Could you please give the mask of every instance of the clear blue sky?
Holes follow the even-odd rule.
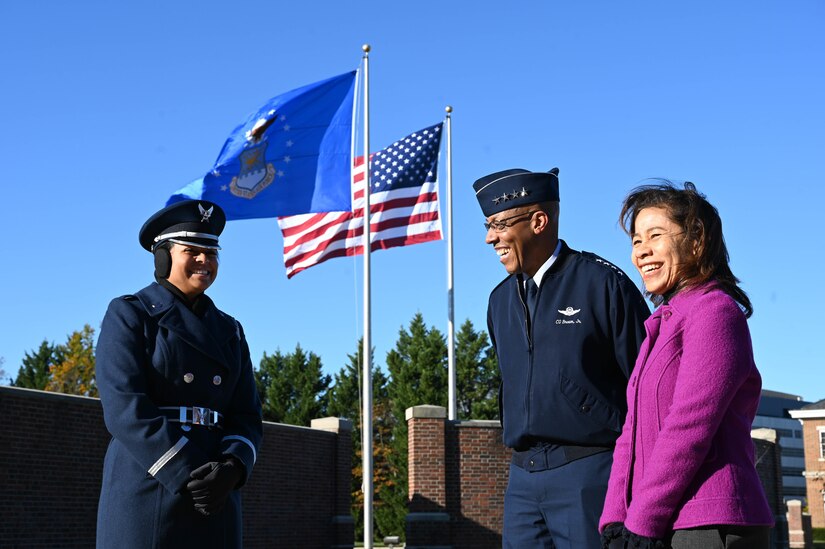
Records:
[[[0,6],[0,158],[3,193],[0,352],[7,375],[16,375],[22,356],[45,339],[59,344],[87,322],[97,330],[110,298],[139,290],[151,281],[152,257],[138,246],[137,229],[175,190],[209,170],[230,131],[269,97],[358,67],[363,42],[371,44],[371,127],[373,150],[442,118],[446,104],[454,106],[455,319],[485,327],[486,296],[505,274],[484,238],[481,215],[470,184],[488,172],[515,167],[561,170],[561,234],[572,247],[597,252],[638,278],[629,260],[629,242],[615,222],[623,195],[650,176],[692,180],[721,211],[734,271],[753,300],[752,337],[765,388],[797,394],[811,401],[825,398],[822,349],[825,303],[819,284],[825,265],[820,235],[825,189],[825,4],[818,0],[709,2],[434,2],[365,2],[196,1],[124,3],[77,1],[3,2]],[[328,373],[339,371],[362,333],[360,259],[337,258],[286,280],[282,259],[282,242],[275,220],[231,221],[224,232],[221,271],[210,293],[218,305],[244,323],[256,366],[264,351],[291,351],[297,343],[320,355]],[[373,338],[379,367],[402,327],[420,310],[427,323],[446,331],[446,243],[435,242],[373,254]]]

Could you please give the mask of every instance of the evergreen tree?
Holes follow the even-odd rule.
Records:
[[[16,378],[12,384],[13,386],[34,389],[45,390],[50,379],[50,369],[54,366],[63,362],[60,346],[52,345],[45,339],[36,351],[32,351],[26,352],[23,359]]]
[[[258,392],[262,405],[262,415],[264,420],[276,422],[283,422],[286,414],[286,409],[292,393],[288,378],[284,357],[278,349],[274,355],[269,355],[265,352],[260,362],[259,367],[254,373]]]
[[[488,337],[485,331],[476,332],[471,321],[467,318],[456,335],[455,349],[457,417],[461,420],[488,420],[497,419],[499,414],[498,401],[499,376],[497,360],[494,349],[489,343]]]
[[[355,524],[356,539],[363,539],[363,517],[364,495],[362,490],[363,478],[362,455],[362,372],[363,340],[359,340],[356,353],[348,355],[349,362],[335,375],[335,381],[329,392],[328,415],[350,419],[353,423],[352,483],[351,487],[352,499],[351,511]],[[395,478],[389,474],[388,458],[390,437],[390,426],[392,422],[387,391],[387,376],[373,362],[372,380],[373,384],[373,489],[374,493],[373,506],[376,514],[380,514],[384,504],[380,496],[383,491],[394,486]],[[374,532],[376,539],[381,539],[386,534],[378,527]]]
[[[279,350],[273,355],[264,354],[255,377],[263,407],[263,416],[265,420],[309,427],[311,420],[326,415],[326,394],[331,381],[330,375],[322,375],[322,364],[320,358],[312,352],[306,354],[298,343],[295,351],[284,355]]]
[[[384,532],[403,536],[407,509],[408,486],[407,477],[407,462],[408,446],[405,413],[408,407],[425,404],[447,406],[447,349],[444,337],[437,329],[427,327],[421,314],[417,313],[410,322],[409,329],[401,328],[395,348],[387,354],[387,365],[390,375],[388,390],[393,421],[391,429],[391,451],[388,455],[387,473],[395,479],[392,488],[379,492],[383,506],[380,514],[376,509],[376,524]]]
[[[44,389],[48,391],[96,397],[98,393],[95,380],[94,331],[87,323],[81,331],[75,331],[70,335],[66,344],[61,347],[60,351],[61,361],[50,368],[51,378]]]

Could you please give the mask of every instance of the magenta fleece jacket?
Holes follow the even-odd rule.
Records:
[[[761,379],[754,362],[747,320],[735,301],[711,282],[679,293],[670,302],[659,307],[645,323],[647,334],[628,384],[627,394],[629,410],[616,447],[600,529],[609,523],[622,522],[629,530],[643,536],[663,538],[673,530],[708,525],[773,525],[773,518],[754,464],[754,447],[749,433],[760,399]]]

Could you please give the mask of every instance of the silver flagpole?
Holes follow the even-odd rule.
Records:
[[[448,420],[457,420],[456,366],[455,361],[455,338],[454,315],[454,285],[453,262],[453,226],[452,203],[452,155],[451,132],[451,120],[452,106],[446,106],[446,111],[447,161],[446,165],[447,215],[447,229],[448,233],[447,244],[447,284],[448,306]]]
[[[363,254],[364,262],[364,328],[362,352],[363,360],[363,409],[362,432],[362,459],[364,507],[364,549],[373,549],[373,445],[372,426],[373,422],[372,405],[371,347],[370,262],[371,249],[370,222],[370,166],[369,123],[369,59],[370,45],[362,45],[364,66],[363,110],[364,126],[364,146],[363,150],[365,167],[364,188]]]

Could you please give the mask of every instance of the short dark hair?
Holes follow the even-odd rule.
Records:
[[[693,183],[685,182],[682,190],[671,181],[662,179],[653,184],[640,186],[632,190],[624,200],[619,218],[623,230],[629,235],[634,234],[636,217],[642,209],[656,207],[666,210],[671,220],[680,227],[685,236],[682,242],[683,250],[686,259],[683,276],[677,287],[681,288],[699,285],[710,280],[716,281],[722,290],[733,298],[740,306],[747,318],[753,314],[753,307],[747,295],[738,285],[740,281],[733,274],[729,265],[729,256],[723,236],[721,219],[716,208],[707,201],[705,195],[699,193]],[[654,304],[660,305],[665,296],[652,295],[646,292]]]

